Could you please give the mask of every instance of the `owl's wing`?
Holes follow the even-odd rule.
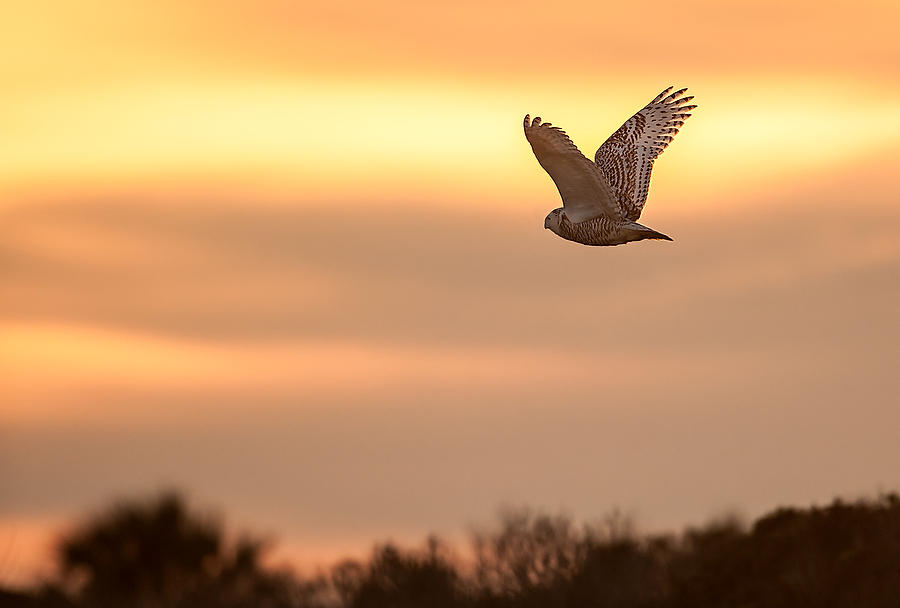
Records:
[[[527,114],[524,121],[525,135],[531,146],[538,161],[551,177],[556,185],[562,199],[566,216],[572,222],[579,222],[601,216],[606,216],[613,219],[621,219],[622,211],[611,188],[597,166],[581,153],[564,131],[547,123],[542,123],[540,117],[536,117],[532,122]]]
[[[673,87],[669,87],[658,95],[646,106],[626,121],[596,152],[595,162],[614,191],[625,218],[634,221],[639,218],[647,197],[653,163],[667,146],[696,105],[687,105],[693,96],[683,97],[684,88],[670,94]]]

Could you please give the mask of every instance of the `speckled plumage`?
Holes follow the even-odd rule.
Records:
[[[552,211],[545,220],[545,227],[563,238],[587,245],[615,245],[637,240],[670,238],[637,222],[647,197],[653,163],[672,139],[696,105],[687,105],[694,97],[683,97],[686,88],[670,93],[673,87],[669,87],[628,120],[599,147],[593,163],[581,153],[564,131],[536,117],[532,122],[527,114],[524,123],[525,134],[539,162],[556,184],[563,202],[563,207]]]
[[[605,245],[622,238],[619,234],[619,222],[602,216],[589,219],[579,223],[573,223],[563,216],[559,225],[558,235],[565,239],[588,245]]]

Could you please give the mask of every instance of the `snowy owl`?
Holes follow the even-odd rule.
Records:
[[[538,161],[555,182],[564,205],[547,214],[544,225],[560,237],[582,244],[599,246],[614,245],[646,239],[673,240],[667,236],[636,222],[646,201],[653,163],[672,139],[696,105],[688,105],[693,96],[684,96],[685,88],[670,93],[673,87],[668,87],[628,120],[599,147],[593,163],[581,153],[564,131],[536,117],[532,122],[527,114],[524,120],[524,131]]]

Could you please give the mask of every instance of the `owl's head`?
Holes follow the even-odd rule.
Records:
[[[559,228],[561,221],[562,208],[557,208],[552,211],[546,216],[544,225],[545,229],[549,229],[555,233],[559,233]]]

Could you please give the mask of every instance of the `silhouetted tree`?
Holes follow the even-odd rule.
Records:
[[[815,606],[853,607],[863,606],[877,608],[897,605],[900,594],[900,499],[895,495],[889,495],[872,502],[860,501],[850,505],[837,501],[827,507],[804,510],[780,509],[758,520],[749,533],[732,526],[714,526],[686,534],[683,549],[672,570],[671,578],[675,592],[671,606],[762,606],[776,608]]]
[[[293,605],[296,594],[292,578],[285,573],[272,572],[261,568],[261,557],[266,545],[256,540],[241,539],[233,546],[228,546],[221,524],[215,519],[189,513],[183,500],[178,495],[168,494],[147,503],[127,502],[96,518],[65,538],[60,544],[59,555],[63,587],[74,589],[74,598],[81,605],[101,608],[125,606],[177,608],[183,606],[212,606],[224,608],[239,608],[245,606],[277,607]]]
[[[665,538],[652,539],[643,543],[629,537],[590,544],[583,563],[571,582],[566,605],[581,607],[638,608],[663,605],[668,596],[667,565],[672,553],[672,540]]]
[[[460,605],[463,600],[459,574],[444,545],[434,537],[428,540],[425,552],[402,551],[390,543],[376,548],[367,569],[361,570],[350,563],[343,564],[335,570],[335,584],[341,589],[340,594],[348,608],[416,608],[420,607],[449,608]]]
[[[480,592],[480,604],[502,606],[555,606],[563,604],[565,595],[573,577],[583,566],[587,550],[586,533],[577,531],[569,518],[562,516],[537,515],[525,509],[504,512],[501,517],[501,530],[493,533],[476,533],[472,539],[475,556],[475,580]]]
[[[331,583],[342,606],[347,606],[351,605],[365,581],[367,577],[367,568],[361,563],[355,560],[347,560],[342,561],[332,568],[331,575]]]
[[[332,568],[328,576],[308,579],[262,566],[267,544],[245,537],[229,543],[218,520],[190,513],[179,496],[166,495],[147,503],[124,503],[91,520],[63,539],[59,548],[60,580],[28,593],[0,589],[0,606],[31,608],[105,608],[109,606],[227,608],[697,608],[795,608],[826,606],[836,608],[896,608],[900,594],[900,499],[895,494],[853,503],[837,501],[824,508],[779,509],[761,518],[750,528],[728,519],[684,532],[680,537],[638,537],[624,517],[614,515],[599,525],[577,527],[566,517],[542,515],[523,510],[506,512],[497,529],[473,535],[473,563],[462,565],[444,544],[432,537],[423,549],[404,550],[392,544],[377,546],[368,562],[346,560]]]

